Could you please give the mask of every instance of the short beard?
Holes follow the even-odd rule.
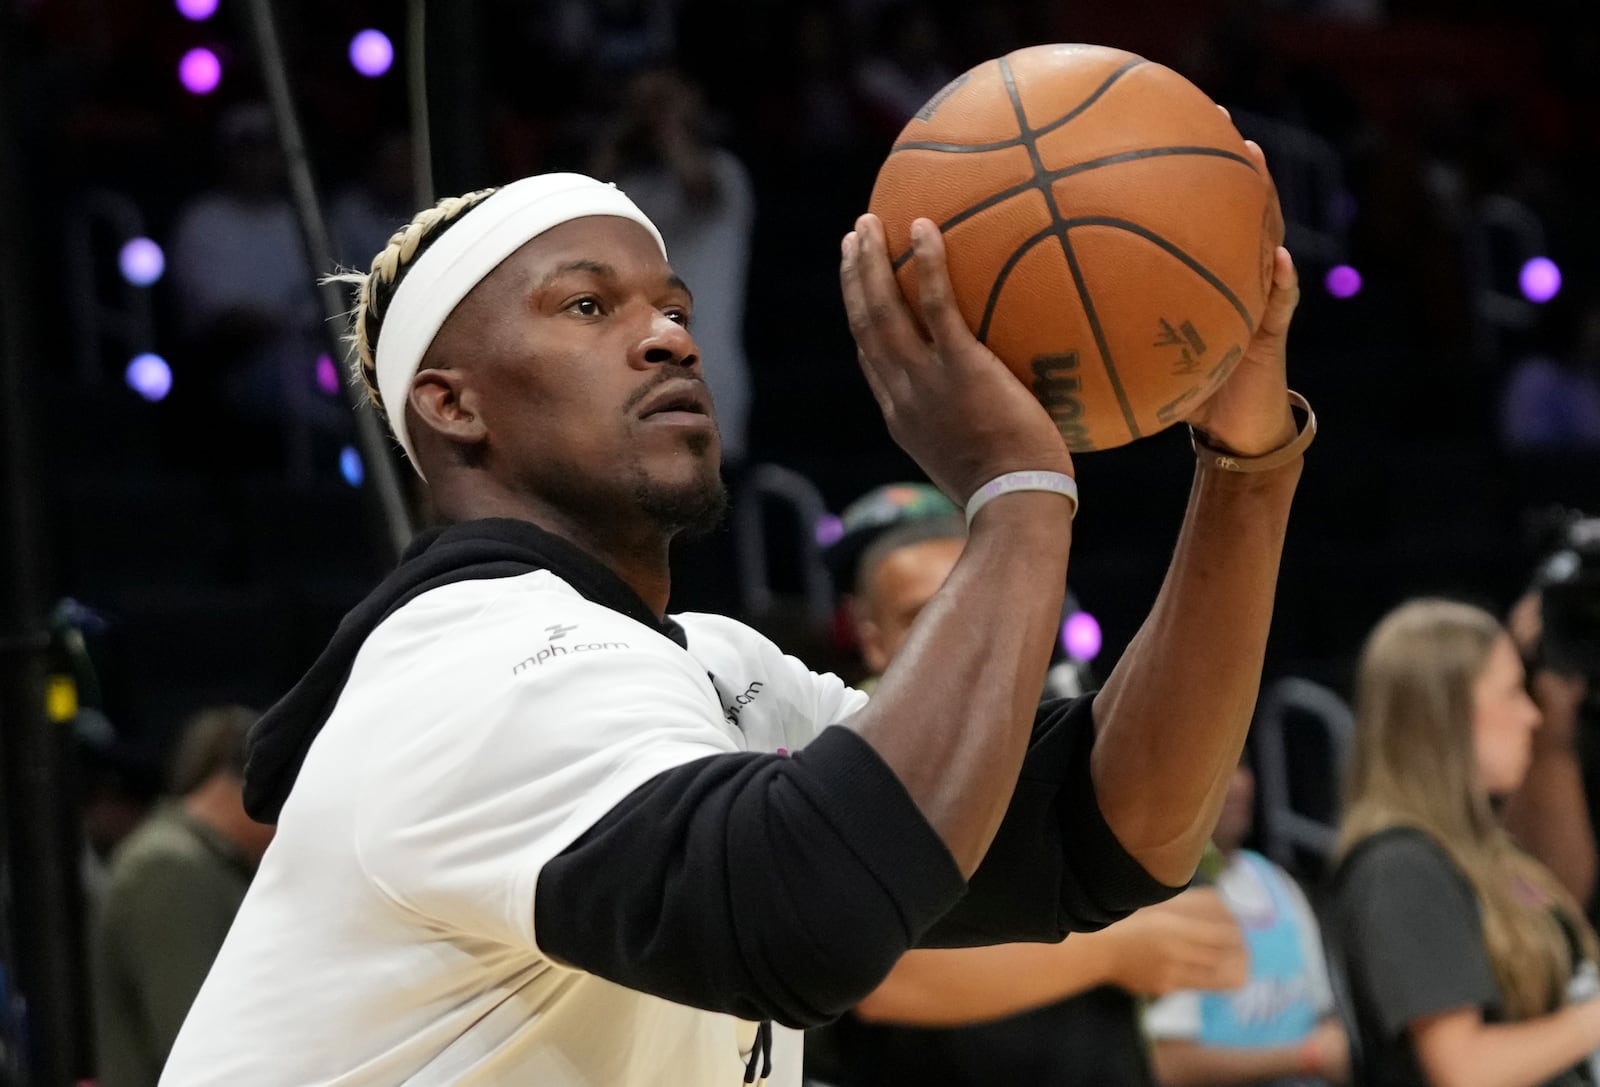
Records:
[[[719,475],[713,473],[689,486],[667,487],[645,478],[635,480],[635,499],[639,508],[667,535],[692,540],[706,537],[719,526],[727,512],[729,501],[727,490]]]

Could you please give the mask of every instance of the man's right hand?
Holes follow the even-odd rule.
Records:
[[[1169,901],[1146,907],[1098,933],[1095,937],[1112,941],[1110,981],[1128,991],[1143,996],[1160,996],[1180,990],[1221,990],[1241,988],[1249,978],[1249,955],[1238,924],[1213,888],[1196,888],[1183,892]]]
[[[968,328],[956,303],[948,273],[942,236],[934,222],[918,218],[911,228],[918,292],[914,309],[901,292],[888,253],[882,224],[876,215],[863,214],[842,242],[841,287],[860,362],[892,437],[951,499],[964,504],[979,487],[1005,472],[1043,469],[1073,475],[1072,460],[1057,427],[1032,392]]]

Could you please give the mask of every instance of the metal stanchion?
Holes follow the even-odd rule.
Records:
[[[338,333],[346,324],[347,301],[340,284],[323,282],[324,276],[334,268],[332,245],[315,186],[302,131],[291,93],[271,0],[249,0],[250,22],[269,104],[274,115],[293,200],[310,264],[307,272],[316,278],[335,358],[344,358],[347,350]],[[356,391],[345,382],[355,413],[361,454],[366,466],[370,492],[376,499],[381,518],[379,540],[389,564],[396,562],[414,533],[412,514],[383,425],[373,412],[360,403]]]
[[[78,882],[78,823],[66,784],[67,746],[46,712],[46,692],[49,664],[43,543],[34,488],[38,479],[31,423],[37,410],[25,393],[29,369],[42,364],[29,323],[34,319],[28,291],[37,272],[23,264],[34,246],[25,235],[30,218],[24,214],[0,215],[0,797],[3,801],[0,841],[4,922],[0,927],[0,952],[15,971],[14,985],[25,1001],[25,1035],[9,1007],[0,1007],[0,1042],[23,1050],[5,1058],[18,1067],[0,1069],[0,1078],[10,1073],[33,1087],[70,1087],[79,1079],[88,998],[82,970],[81,888]],[[0,208],[26,208],[16,170],[20,157],[12,125],[21,108],[10,80],[16,64],[8,45],[17,38],[6,14],[0,11]]]

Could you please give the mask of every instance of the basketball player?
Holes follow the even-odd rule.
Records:
[[[739,622],[710,615],[666,616],[669,541],[714,520],[722,508],[716,427],[691,326],[693,303],[647,218],[615,187],[559,173],[443,201],[396,234],[364,280],[354,318],[361,372],[444,524],[420,535],[397,570],[345,619],[326,651],[254,734],[246,801],[278,834],[176,1046],[162,1083],[665,1085],[799,1084],[802,1029],[852,1007],[912,945],[1061,938],[1069,928],[1097,928],[1181,887],[1193,872],[1240,748],[1256,693],[1283,536],[1306,437],[1289,408],[1282,349],[1297,290],[1287,252],[1279,252],[1273,301],[1244,362],[1194,419],[1214,444],[1277,467],[1241,474],[1203,456],[1168,580],[1144,628],[1098,696],[1037,708],[1063,594],[1073,509],[1072,461],[1045,409],[965,328],[953,304],[938,230],[922,222],[914,248],[925,290],[913,306],[898,293],[879,221],[864,215],[842,242],[841,279],[850,323],[891,433],[934,482],[974,514],[967,549],[871,699],[801,665]]]

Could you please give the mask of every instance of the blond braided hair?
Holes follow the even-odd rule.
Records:
[[[360,380],[372,404],[387,417],[387,410],[378,387],[375,354],[384,317],[405,272],[423,251],[465,212],[493,193],[496,188],[485,188],[457,196],[443,198],[437,204],[420,212],[391,236],[384,249],[375,256],[367,273],[356,271],[330,276],[329,280],[355,286],[356,295],[346,339],[354,349],[351,365],[354,377]]]

